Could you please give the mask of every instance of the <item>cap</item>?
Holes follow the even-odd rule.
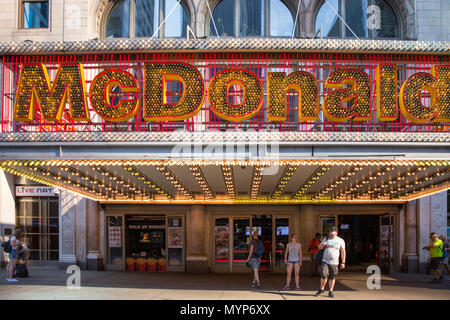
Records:
[[[338,229],[336,226],[332,226],[329,231],[329,232],[334,231],[336,231],[337,233]]]

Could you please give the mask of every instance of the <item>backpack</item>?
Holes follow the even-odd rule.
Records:
[[[20,278],[29,277],[27,268],[25,264],[17,264],[15,270],[15,277],[18,277]]]
[[[325,249],[325,248],[321,250],[318,250],[315,254],[314,258],[316,265],[320,265],[322,262],[323,256]],[[326,239],[327,241],[327,238]]]
[[[5,253],[10,253],[12,249],[12,248],[9,238],[7,241],[3,241],[1,244],[1,246],[3,249]]]
[[[441,247],[442,253],[442,258],[446,259],[445,258],[447,257],[448,253],[448,248],[446,248],[446,247],[443,243],[442,249]]]
[[[258,240],[258,244],[255,252],[254,253],[257,258],[259,258],[263,255],[264,251],[264,245],[262,241],[260,240]]]

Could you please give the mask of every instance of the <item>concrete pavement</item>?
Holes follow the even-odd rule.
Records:
[[[176,273],[149,273],[105,271],[81,271],[81,289],[68,289],[66,285],[67,279],[72,275],[53,267],[29,267],[30,278],[19,278],[17,283],[6,282],[6,271],[1,269],[0,292],[0,299],[38,300],[57,299],[70,300],[85,299],[90,300],[117,299],[172,300],[300,300],[304,299],[331,300],[326,293],[318,299],[312,295],[318,290],[319,278],[311,277],[301,277],[302,291],[281,291],[285,283],[285,275],[263,273],[261,277],[263,289],[250,288],[251,274],[198,274]],[[343,272],[338,275],[335,291],[335,300],[343,299],[348,300],[392,300],[441,299],[450,300],[450,275],[440,284],[430,284],[430,275],[423,275],[398,273],[381,276],[381,290],[368,290],[366,283],[369,275],[361,272]]]

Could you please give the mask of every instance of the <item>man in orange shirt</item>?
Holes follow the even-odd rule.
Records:
[[[318,265],[316,265],[314,256],[317,251],[320,244],[320,233],[316,233],[314,238],[313,239],[309,241],[309,250],[308,248],[311,258],[312,268],[312,272],[313,276],[316,276],[318,273]]]

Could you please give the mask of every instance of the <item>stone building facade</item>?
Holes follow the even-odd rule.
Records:
[[[61,192],[53,197],[59,201],[58,226],[58,259],[35,259],[65,267],[72,264],[78,264],[84,269],[102,270],[110,265],[108,241],[108,217],[120,217],[124,229],[129,215],[138,216],[146,215],[165,216],[167,228],[178,227],[169,225],[171,217],[179,217],[183,223],[182,268],[173,268],[172,271],[203,272],[242,272],[240,268],[223,267],[214,263],[214,258],[217,224],[221,217],[226,217],[232,224],[239,217],[253,221],[260,215],[269,215],[275,225],[277,217],[289,219],[289,234],[295,233],[299,235],[301,244],[305,244],[321,229],[322,217],[334,217],[337,224],[344,225],[345,215],[354,216],[366,214],[377,216],[391,215],[396,222],[392,224],[395,242],[393,271],[418,272],[423,273],[427,271],[428,252],[420,249],[430,241],[428,237],[431,230],[446,236],[448,216],[447,190],[402,203],[328,204],[237,204],[229,205],[222,203],[143,204],[127,203],[116,204],[96,200],[61,188]],[[25,43],[30,55],[39,54],[32,45],[39,42],[54,48],[72,42],[84,42],[95,46],[108,45],[106,37],[106,25],[110,14],[117,2],[109,0],[50,0],[48,14],[49,26],[45,28],[23,28],[23,1],[12,1],[2,4],[0,41],[5,51],[0,51],[0,55],[6,56]],[[448,51],[443,53],[447,60],[450,37],[450,27],[447,22],[450,18],[450,2],[443,0],[388,0],[388,4],[393,8],[399,23],[399,36],[396,40],[406,42],[419,41],[433,41]],[[21,226],[20,201],[16,193],[16,186],[37,184],[30,179],[5,170],[0,172],[0,205],[1,236],[6,239],[13,229]],[[211,30],[210,10],[214,11],[220,1],[191,0],[180,2],[190,18],[189,26],[193,33],[188,35],[204,41],[214,41],[216,37]],[[315,23],[320,9],[326,2],[319,0],[282,1],[293,15],[298,11],[295,35],[296,41],[318,37]],[[0,144],[1,160],[26,159],[28,149],[14,154],[5,137],[12,133],[2,132],[5,138]],[[436,145],[431,160],[450,160],[449,139],[444,133],[443,143]],[[46,160],[57,154],[48,145],[36,145],[38,155],[30,153],[30,159]],[[422,152],[406,143],[401,147],[413,158]],[[307,258],[303,272],[310,273],[306,244],[303,248]],[[125,253],[118,270],[126,270]],[[223,40],[226,46],[234,42],[234,36]],[[335,41],[345,43],[355,39],[344,37]],[[114,150],[112,154],[120,160],[121,150]],[[125,236],[127,230],[122,229],[122,239],[127,247]],[[159,39],[169,46],[171,39]],[[266,37],[252,37],[253,42]],[[58,145],[71,147],[59,140]],[[5,84],[6,79],[3,72],[1,79]],[[121,45],[117,39],[115,50]],[[274,244],[273,255],[278,254]],[[4,69],[5,64],[0,58],[0,63]],[[324,152],[340,152],[332,149]],[[22,147],[27,148],[24,139]],[[159,0],[160,6],[166,2]],[[55,48],[57,55],[62,53]],[[442,168],[448,171],[448,165]],[[76,148],[70,152],[78,152]],[[431,42],[425,44],[431,46]]]

